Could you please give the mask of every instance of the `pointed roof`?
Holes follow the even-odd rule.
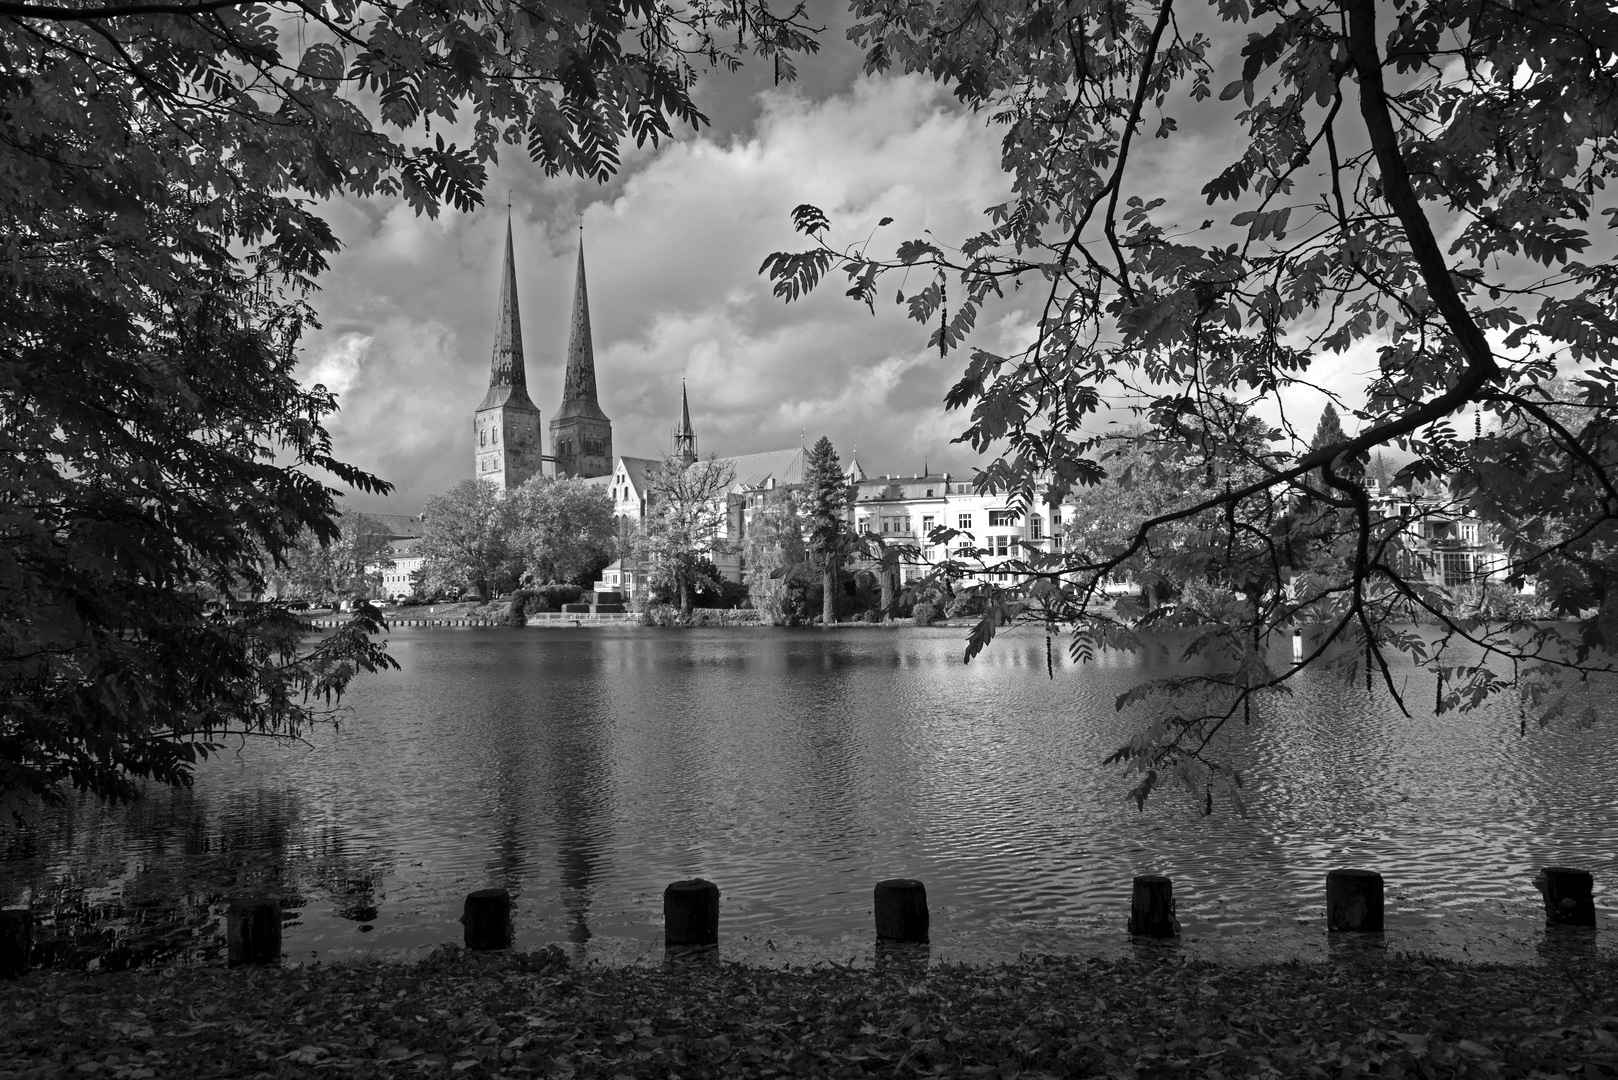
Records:
[[[857,455],[851,456],[849,465],[845,471],[845,475],[850,482],[857,483],[866,479],[866,474],[862,467],[858,462]]]
[[[512,225],[508,214],[504,259],[496,318],[496,325],[489,390],[477,411],[505,405],[536,410],[526,392],[526,377],[518,297],[515,276]]]
[[[512,227],[508,216],[503,268],[496,320],[496,329],[491,367],[490,386],[526,386],[526,379],[518,297],[515,276]]]
[[[676,439],[689,438],[694,438],[694,432],[690,418],[687,394],[684,378],[682,380],[682,404],[680,420],[675,430],[674,435]]]
[[[570,327],[569,345],[561,404],[555,416],[556,420],[582,416],[603,421],[608,419],[598,405],[582,233],[581,227],[574,299]]]

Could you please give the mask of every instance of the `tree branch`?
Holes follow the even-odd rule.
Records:
[[[264,0],[207,0],[194,4],[135,4],[126,6],[83,8],[54,5],[14,3],[0,0],[0,16],[24,19],[42,19],[56,21],[88,21],[129,16],[163,14],[184,16],[205,13],[232,7],[240,7],[264,3]]]

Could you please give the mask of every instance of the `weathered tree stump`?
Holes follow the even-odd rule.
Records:
[[[1174,937],[1178,932],[1171,878],[1159,875],[1134,876],[1129,931],[1131,935],[1159,938]]]
[[[1384,927],[1384,889],[1381,875],[1371,871],[1354,869],[1331,870],[1327,876],[1327,925],[1329,931],[1383,932]]]
[[[1547,926],[1595,927],[1596,923],[1593,899],[1593,878],[1591,873],[1581,869],[1562,867],[1545,867],[1537,881],[1544,899]]]
[[[504,949],[510,946],[513,934],[511,913],[512,903],[510,893],[506,889],[492,888],[472,892],[466,896],[461,917],[465,947],[471,950],[484,951]]]
[[[28,909],[0,909],[0,977],[14,978],[23,975],[29,968],[32,940],[32,912]]]
[[[717,885],[703,878],[678,881],[670,884],[664,890],[665,945],[712,945],[718,943],[719,891]]]
[[[915,879],[888,879],[876,883],[874,891],[875,927],[878,938],[901,942],[928,942],[930,922],[924,883]]]
[[[245,964],[277,963],[281,955],[281,906],[274,900],[258,898],[232,900],[227,909],[227,943],[228,965],[233,966]]]

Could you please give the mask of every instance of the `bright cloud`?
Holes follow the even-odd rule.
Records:
[[[490,192],[510,187],[529,390],[547,420],[559,402],[582,206],[598,383],[619,453],[655,456],[667,450],[684,377],[703,452],[747,453],[829,435],[845,457],[856,449],[869,472],[904,471],[929,463],[969,472],[971,452],[948,445],[966,418],[942,412],[942,397],[958,373],[960,357],[924,352],[927,333],[889,302],[871,312],[844,297],[840,277],[791,306],[775,298],[757,268],[768,253],[805,243],[791,228],[790,210],[801,201],[821,206],[834,221],[833,242],[858,242],[890,216],[878,244],[932,231],[954,237],[980,228],[983,208],[1006,198],[995,133],[953,107],[947,94],[923,79],[861,80],[848,92],[813,102],[787,91],[767,91],[750,130],[727,141],[690,138],[645,155],[608,188],[542,177],[510,160],[491,177]],[[503,207],[429,220],[375,201],[335,204],[329,216],[345,244],[317,300],[326,326],[307,342],[305,377],[339,392],[342,410],[330,423],[339,454],[399,485],[389,501],[354,498],[362,507],[406,512],[471,473],[471,415],[487,382],[504,219]]]

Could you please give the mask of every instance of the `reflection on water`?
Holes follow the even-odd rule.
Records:
[[[1098,764],[1133,726],[1113,711],[1114,697],[1144,673],[1162,674],[1172,659],[1108,654],[1086,667],[1061,663],[1048,681],[1043,637],[1014,634],[964,666],[960,630],[663,631],[621,630],[396,629],[391,647],[405,670],[363,680],[352,695],[353,715],[306,747],[234,747],[199,770],[197,787],[112,812],[87,805],[51,818],[34,834],[8,837],[0,866],[0,904],[29,904],[46,919],[44,959],[62,965],[221,961],[221,913],[232,895],[276,895],[286,909],[285,950],[294,960],[411,953],[458,937],[461,896],[490,885],[513,890],[518,948],[565,942],[578,959],[661,962],[661,887],[673,879],[704,875],[722,887],[722,955],[761,963],[875,959],[870,888],[881,877],[923,878],[932,908],[932,961],[1002,959],[1037,950],[1121,956],[1131,876],[1152,871],[1173,877],[1184,937],[1174,948],[1227,959],[1316,958],[1380,948],[1530,962],[1602,949],[1600,938],[1545,934],[1532,872],[1546,864],[1586,866],[1594,873],[1600,922],[1618,915],[1618,727],[1520,738],[1515,707],[1405,720],[1386,699],[1307,672],[1290,702],[1234,731],[1231,755],[1250,778],[1248,818],[1219,809],[1206,819],[1172,791],[1137,813],[1119,773]],[[1340,865],[1378,869],[1387,881],[1388,934],[1377,942],[1328,941],[1323,925],[1325,872]],[[1432,700],[1423,672],[1405,671],[1411,701]]]

